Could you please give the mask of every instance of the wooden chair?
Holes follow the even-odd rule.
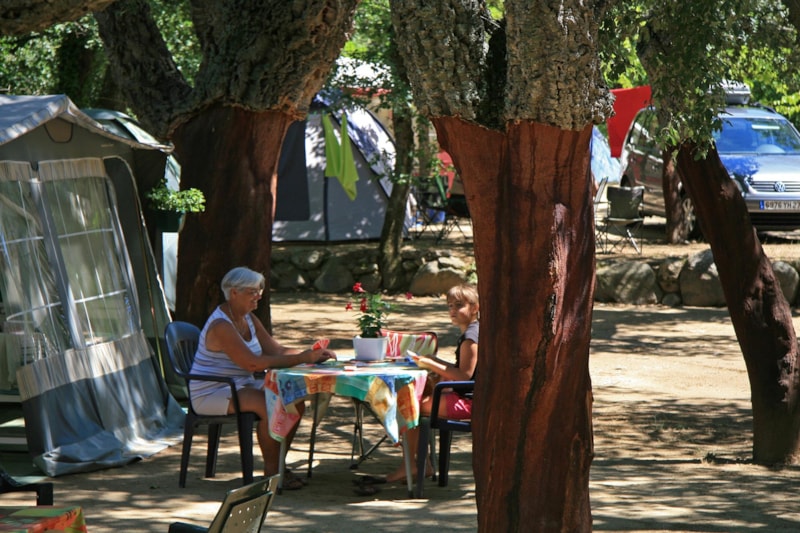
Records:
[[[168,530],[169,533],[256,533],[261,531],[267,514],[273,502],[280,476],[276,475],[232,490],[228,492],[210,526],[206,528],[188,523],[180,522],[171,523]]]
[[[442,393],[451,390],[458,393],[470,395],[474,392],[474,381],[444,381],[436,384],[433,393],[430,418],[426,421],[421,421],[419,435],[417,457],[417,472],[425,473],[429,446],[432,459],[436,456],[434,446],[435,440],[432,436],[432,430],[438,429],[440,438],[438,464],[438,485],[443,487],[448,485],[448,478],[452,432],[462,432],[471,433],[471,420],[455,420],[440,418],[438,414]],[[416,498],[422,498],[425,476],[418,474],[416,482]]]
[[[182,489],[185,485],[192,442],[195,428],[201,425],[208,425],[208,442],[205,477],[214,477],[222,428],[223,424],[233,423],[237,426],[244,486],[253,482],[253,426],[257,418],[255,413],[241,411],[234,382],[231,378],[226,377],[196,374],[190,373],[199,340],[200,329],[186,322],[174,321],[166,325],[165,338],[169,357],[174,373],[186,380],[188,388],[190,380],[211,381],[227,384],[231,390],[231,397],[235,412],[229,415],[202,415],[195,412],[190,401],[188,408],[184,428],[184,437],[180,468],[179,485]]]
[[[53,505],[53,482],[47,482],[23,483],[16,480],[0,466],[0,494],[15,492],[36,492],[36,506],[49,505]]]

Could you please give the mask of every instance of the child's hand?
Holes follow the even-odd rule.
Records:
[[[419,356],[417,355],[412,357],[417,365],[418,366],[423,369],[430,370],[434,368],[432,359],[426,356]]]

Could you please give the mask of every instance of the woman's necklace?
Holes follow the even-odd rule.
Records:
[[[240,336],[246,339],[250,337],[250,329],[248,324],[245,318],[237,319],[230,305],[230,303],[226,303],[227,307],[227,311],[226,313],[231,319],[231,321]]]

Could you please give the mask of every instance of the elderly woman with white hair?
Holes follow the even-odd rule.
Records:
[[[264,275],[245,267],[238,267],[229,271],[222,280],[221,287],[226,300],[212,312],[201,332],[197,351],[192,368],[192,373],[232,377],[235,381],[239,403],[242,410],[256,413],[259,418],[257,426],[257,436],[263,458],[266,477],[278,473],[279,466],[280,444],[270,436],[263,383],[253,377],[253,373],[273,368],[283,368],[305,363],[320,363],[337,357],[334,352],[323,348],[317,349],[299,350],[281,345],[269,334],[263,324],[253,312],[257,307],[265,285]],[[229,414],[233,412],[229,386],[223,383],[196,380],[191,382],[190,397],[193,407],[197,413],[211,415]],[[304,485],[301,479],[287,472],[284,476],[283,489],[299,489]],[[296,430],[296,425],[287,437],[289,445]],[[302,415],[303,404],[297,406]]]

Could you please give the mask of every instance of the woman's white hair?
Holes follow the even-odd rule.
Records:
[[[225,300],[229,299],[231,289],[259,289],[263,290],[265,286],[265,279],[263,275],[246,267],[237,267],[230,270],[223,278],[221,282],[221,288],[224,294]]]

